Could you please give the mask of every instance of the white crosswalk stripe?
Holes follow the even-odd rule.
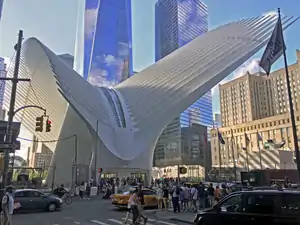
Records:
[[[172,223],[159,220],[149,219],[147,219],[151,222],[154,222],[167,225],[178,225],[173,223]]]
[[[109,221],[119,224],[124,224],[124,222],[114,219],[108,219]]]
[[[92,220],[89,222],[101,225],[110,225],[108,224],[107,223],[96,220]]]
[[[146,224],[149,225],[154,225],[152,224],[147,222]],[[128,219],[128,221],[132,222],[132,219]],[[126,218],[121,218],[125,221]],[[150,221],[150,220],[149,219],[149,221]]]
[[[91,223],[101,225],[116,225],[114,224],[124,225],[125,220],[126,218],[124,217],[120,219],[107,219],[107,221],[91,220],[90,221]],[[145,224],[148,225],[159,225],[157,224],[166,225],[177,225],[177,224],[161,220],[153,219],[148,218],[148,221],[150,221]],[[127,222],[127,224],[131,224],[132,223],[132,219],[128,219]],[[149,223],[150,222],[152,223]]]

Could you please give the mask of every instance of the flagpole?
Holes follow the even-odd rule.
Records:
[[[283,53],[286,79],[288,96],[289,105],[290,117],[292,129],[293,139],[295,150],[296,159],[297,167],[298,183],[300,183],[300,160],[299,147],[298,142],[296,125],[294,111],[292,98],[291,87],[289,76],[288,66],[287,62],[287,58],[285,49],[284,48]],[[278,16],[280,21],[281,21],[281,17],[280,8],[278,8]],[[281,35],[282,39],[283,44],[284,43],[283,34],[283,30]]]
[[[247,138],[248,140],[247,135],[248,134],[244,133],[245,137],[245,141],[246,147],[245,146],[246,156],[247,170],[248,173],[249,171],[249,163],[248,148],[248,142]]]
[[[221,152],[221,147],[220,140],[218,140],[219,150],[219,172],[221,172],[222,166]]]
[[[221,152],[221,145],[219,137],[219,131],[217,128],[218,141],[218,145],[219,153],[218,151],[219,155],[219,174],[221,171],[222,167]]]
[[[262,170],[262,158],[260,144],[260,140],[261,142],[258,130],[257,131],[257,141],[259,153],[259,158],[260,166],[260,170]]]
[[[235,158],[234,145],[233,141],[234,139],[233,135],[233,131],[231,128],[231,143],[232,157],[234,164],[234,174],[235,182],[237,182],[237,170]]]

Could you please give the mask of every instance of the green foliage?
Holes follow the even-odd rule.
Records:
[[[40,171],[34,170],[29,170],[28,172],[27,170],[29,177],[30,181],[31,180],[35,178],[41,178],[42,180],[46,179],[46,178],[48,175],[48,170],[42,171],[44,172]],[[20,170],[15,170],[13,174],[13,180],[15,181],[17,180],[17,176],[23,172],[25,171],[23,170],[24,171]]]

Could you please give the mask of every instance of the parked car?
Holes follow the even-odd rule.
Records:
[[[300,192],[287,190],[254,190],[252,191],[248,191],[234,192],[223,199],[211,208],[198,213],[196,215],[194,222],[197,225],[222,225],[226,224],[235,225],[243,224],[256,225],[266,224],[283,225],[293,225],[299,224],[300,218]]]
[[[14,198],[14,202],[20,204],[20,208],[16,209],[16,212],[21,212],[40,211],[46,211],[53,212],[57,210],[61,209],[63,202],[60,198],[54,196],[50,196],[38,191],[39,190],[31,189],[18,189],[20,190],[16,190],[13,194]]]

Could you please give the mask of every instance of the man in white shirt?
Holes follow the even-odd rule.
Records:
[[[174,213],[179,212],[180,212],[179,198],[180,194],[180,189],[175,183],[174,186],[173,186],[171,191],[172,199],[173,209]]]
[[[190,190],[187,185],[188,184],[185,184],[183,189],[184,201],[184,210],[188,211],[189,209],[189,204]]]
[[[191,189],[191,194],[192,206],[194,211],[197,211],[197,207],[198,191],[197,189],[194,185]]]
[[[14,207],[14,199],[12,195],[13,191],[13,188],[10,186],[9,185],[6,189],[6,192],[2,199],[2,210],[1,214],[2,218],[2,225],[11,225],[11,217],[13,213]]]

